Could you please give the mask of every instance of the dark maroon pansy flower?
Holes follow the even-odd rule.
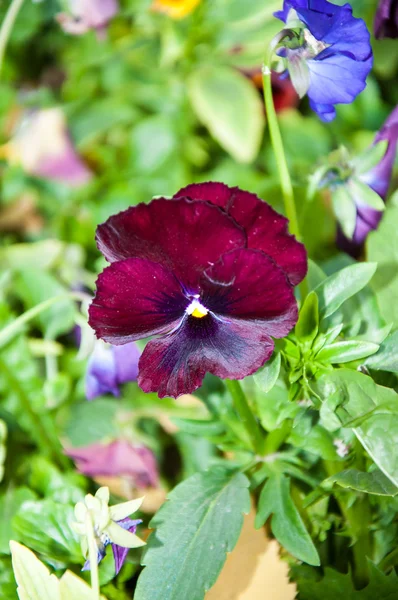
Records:
[[[139,361],[138,383],[145,392],[158,392],[160,397],[191,393],[201,385],[204,375],[208,372],[222,378],[241,379],[257,371],[271,356],[274,346],[273,338],[281,338],[287,335],[297,321],[297,308],[292,288],[306,275],[307,261],[305,249],[287,230],[288,221],[255,195],[218,183],[206,183],[186,187],[171,199],[157,198],[147,205],[141,204],[112,217],[97,228],[97,246],[111,264],[100,275],[97,282],[97,293],[89,311],[89,321],[99,338],[116,345],[159,334],[163,334],[148,343]]]

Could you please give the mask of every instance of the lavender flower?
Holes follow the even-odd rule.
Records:
[[[366,79],[372,67],[372,52],[369,33],[364,20],[353,17],[351,5],[338,6],[326,0],[284,0],[283,10],[276,12],[275,16],[285,23],[286,27],[277,38],[277,54],[282,62],[283,77],[289,75],[296,90],[300,97],[308,95],[311,107],[323,121],[332,121],[336,115],[335,105],[351,103],[366,86]]]
[[[138,362],[140,355],[140,351],[135,343],[130,343],[123,346],[114,346],[105,344],[99,340],[94,344],[94,349],[88,362],[85,385],[87,399],[92,400],[98,396],[110,393],[116,396],[120,395],[120,386],[125,383],[137,380],[138,370]]]

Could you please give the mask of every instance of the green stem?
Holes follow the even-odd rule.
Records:
[[[97,548],[94,533],[93,523],[89,509],[86,514],[85,524],[86,528],[86,534],[88,546],[89,554],[90,567],[91,587],[93,591],[95,596],[95,600],[100,600],[100,591],[99,580]]]
[[[9,369],[7,364],[0,358],[0,369],[4,374],[11,389],[13,389],[19,401],[21,410],[29,418],[38,443],[46,455],[52,456],[55,463],[63,469],[68,467],[69,462],[67,458],[62,452],[62,448],[57,438],[49,433],[41,418],[33,408],[29,397],[13,372]]]
[[[264,455],[275,454],[279,449],[290,435],[292,428],[292,420],[287,419],[282,423],[281,427],[272,431],[267,435],[264,450]]]
[[[263,74],[263,81],[264,99],[271,142],[276,160],[286,215],[288,219],[291,233],[300,241],[302,240],[294,197],[294,193],[279,126],[273,98],[272,87],[272,76],[271,65],[273,48],[271,47],[266,56],[262,70]],[[302,303],[308,294],[308,284],[305,278],[299,285]]]
[[[226,380],[225,382],[234,402],[235,407],[252,443],[253,448],[256,453],[263,455],[265,441],[265,437],[249,405],[246,397],[239,382],[235,380]]]
[[[10,340],[12,336],[20,332],[21,329],[24,324],[30,321],[53,305],[65,299],[74,299],[82,301],[86,301],[88,297],[86,294],[76,292],[72,292],[52,297],[46,300],[28,310],[14,320],[0,331],[0,348]]]
[[[0,33],[0,71],[1,71],[3,63],[6,47],[14,25],[15,21],[24,1],[25,0],[12,0],[5,17],[1,26]]]
[[[273,100],[270,61],[269,57],[263,67],[263,80],[264,96],[267,118],[270,134],[271,141],[276,159],[286,215],[289,220],[291,233],[295,235],[299,241],[301,238],[295,204],[293,188],[291,181],[283,144]]]

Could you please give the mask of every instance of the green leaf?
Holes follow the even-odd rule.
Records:
[[[304,342],[309,341],[313,341],[318,333],[319,320],[318,297],[314,290],[308,294],[300,311],[298,321],[295,328],[295,332],[296,336],[299,340]]]
[[[398,487],[398,462],[397,458],[398,438],[398,395],[394,390],[378,385],[369,377],[358,372],[344,369],[337,369],[318,380],[319,388],[326,404],[333,411],[344,427],[351,427],[359,440],[379,468]]]
[[[382,343],[378,352],[365,361],[365,365],[372,369],[398,373],[398,354],[397,350],[398,346],[398,331],[395,331],[388,336]]]
[[[22,487],[18,488],[10,488],[6,490],[0,498],[0,519],[1,523],[0,534],[0,554],[9,554],[9,543],[11,539],[17,537],[12,525],[12,518],[18,511],[20,507],[24,502],[35,499],[36,495],[28,487]]]
[[[344,598],[344,600],[394,600],[397,598],[398,578],[394,570],[390,574],[386,575],[373,564],[369,560],[370,582],[367,587],[360,590],[356,590],[350,573],[344,574],[327,567],[325,569],[323,578],[319,581],[312,577],[308,577],[306,572],[300,567],[294,569],[294,573],[298,582],[299,600],[336,600],[336,598]]]
[[[353,296],[366,286],[375,273],[377,267],[377,263],[358,263],[353,265],[346,267],[330,276],[315,289],[319,299],[319,310],[321,317],[325,318],[331,315],[347,300]]]
[[[250,508],[249,481],[242,473],[235,473],[220,467],[216,467],[208,471],[196,474],[177,486],[171,493],[168,500],[161,508],[149,524],[157,529],[150,537],[143,561],[146,566],[139,578],[134,600],[203,600],[205,593],[215,582],[226,559],[226,553],[233,549],[239,536],[243,522],[243,514],[248,513]]]
[[[133,129],[132,136],[132,147],[135,157],[135,164],[138,172],[150,173],[160,168],[172,154],[176,150],[177,142],[176,133],[173,129],[173,124],[168,116],[159,114],[143,120]]]
[[[348,239],[352,239],[355,230],[357,218],[357,211],[355,203],[349,191],[343,183],[334,189],[332,193],[332,202],[335,215],[344,233]]]
[[[21,542],[22,542],[49,559],[80,564],[82,557],[78,538],[71,526],[75,519],[72,505],[64,505],[47,500],[25,502],[13,519],[13,526]]]
[[[179,429],[185,433],[196,436],[215,436],[222,435],[226,430],[224,424],[219,421],[215,420],[206,420],[186,419],[177,417],[173,417],[172,420]]]
[[[67,290],[49,273],[36,269],[25,269],[19,271],[16,279],[15,288],[17,292],[23,300],[27,308],[31,308],[44,301],[52,297],[68,293]],[[53,339],[62,334],[70,332],[74,325],[75,309],[73,301],[66,298],[58,302],[43,312],[37,317],[36,321],[48,338]]]
[[[239,162],[250,162],[254,160],[258,153],[262,137],[264,125],[264,117],[262,104],[254,86],[242,75],[232,68],[213,66],[205,66],[194,71],[188,81],[188,91],[191,102],[198,117],[208,128],[210,132],[223,148],[228,152]]]
[[[352,197],[358,200],[362,203],[367,205],[378,211],[383,212],[385,209],[385,204],[381,197],[370,187],[366,184],[360,181],[355,179],[351,179],[349,186],[351,193]]]
[[[257,385],[263,392],[268,393],[274,386],[279,376],[281,365],[281,355],[279,352],[275,352],[271,358],[254,376],[254,380]]]
[[[377,352],[379,348],[379,345],[374,343],[357,340],[345,341],[337,342],[333,344],[324,346],[321,351],[317,354],[316,359],[324,363],[336,364],[339,363],[345,363],[364,358]]]
[[[398,296],[398,238],[397,234],[398,226],[398,206],[390,205],[387,209],[383,218],[377,230],[368,236],[367,245],[367,253],[368,259],[378,263],[378,269],[372,283],[372,286],[376,293],[379,305],[382,315],[387,323],[394,322],[394,329],[398,328],[398,303],[396,300]]]
[[[271,528],[273,533],[282,546],[295,557],[309,564],[317,566],[321,564],[318,553],[295,505],[290,496],[290,480],[286,477],[282,475],[269,478],[262,490],[259,500],[255,524],[255,528],[261,528],[272,513]]]
[[[65,428],[65,432],[73,447],[84,446],[108,437],[115,437],[118,432],[115,420],[118,407],[116,403],[112,400],[99,397],[96,401],[91,403],[86,401],[79,404],[74,404],[71,408],[70,418],[66,424]]]
[[[61,600],[59,587],[59,583],[55,575],[50,575],[49,571],[29,549],[14,541],[10,543],[14,573],[18,586],[18,595],[21,600]]]
[[[342,487],[370,494],[385,496],[396,496],[398,493],[398,489],[380,470],[376,469],[371,472],[362,472],[356,469],[347,469],[330,477],[325,481],[336,483]]]

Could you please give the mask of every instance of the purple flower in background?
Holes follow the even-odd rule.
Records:
[[[135,343],[129,343],[123,346],[113,346],[104,344],[102,341],[97,341],[88,362],[85,382],[86,394],[88,400],[92,400],[97,397],[109,393],[119,397],[120,393],[120,386],[125,383],[137,380],[140,351]]]
[[[379,3],[375,18],[374,27],[374,31],[376,39],[393,38],[398,38],[398,0],[379,0]]]
[[[190,393],[200,386],[206,371],[222,378],[240,379],[255,372],[270,358],[274,347],[273,338],[285,337],[297,321],[297,308],[292,287],[305,277],[307,267],[306,250],[287,232],[287,220],[253,194],[217,182],[189,186],[177,193],[173,199],[155,199],[149,205],[141,204],[112,217],[97,229],[97,246],[111,264],[98,277],[96,295],[89,309],[89,321],[99,338],[117,345],[160,334],[158,338],[148,343],[139,361],[138,383],[145,392],[156,391],[160,397]]]
[[[76,463],[77,470],[83,474],[90,477],[100,476],[120,476],[130,478],[135,486],[142,488],[149,487],[156,487],[158,484],[158,476],[157,463],[153,452],[147,447],[140,445],[134,445],[126,440],[117,440],[108,444],[95,443],[84,447],[66,449],[66,454],[73,459]]]
[[[92,29],[97,31],[101,36],[104,32],[108,23],[119,11],[119,5],[118,0],[69,0],[69,13],[62,13],[58,15],[57,19],[64,31],[74,35],[81,35]]]
[[[338,243],[339,247],[355,256],[369,233],[377,228],[382,216],[394,165],[398,139],[398,105],[389,116],[376,136],[372,146],[352,160],[345,149],[333,154],[329,165],[321,169],[323,179],[319,185],[330,190],[332,197],[333,207],[339,224],[338,237]]]
[[[85,184],[91,179],[92,175],[78,155],[68,133],[65,117],[61,109],[56,108],[25,112],[20,122],[16,132],[12,139],[3,149],[3,153],[10,163],[20,165],[28,173],[37,177],[61,182],[71,186],[77,186]]]
[[[351,5],[338,6],[326,0],[284,0],[283,10],[276,12],[275,16],[286,24],[286,28],[280,35],[280,44],[277,53],[281,58],[286,68],[284,76],[289,75],[298,94],[302,97],[307,94],[309,98],[311,107],[323,121],[332,121],[336,115],[335,105],[351,103],[366,86],[366,79],[372,67],[372,52],[369,33],[364,20],[353,17]]]

